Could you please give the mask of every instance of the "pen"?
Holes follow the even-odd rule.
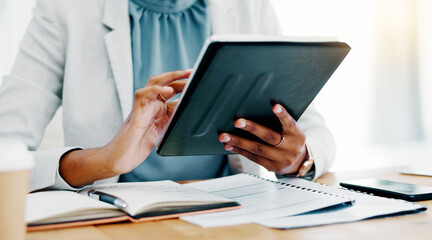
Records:
[[[112,204],[120,208],[127,208],[128,204],[123,200],[119,198],[109,194],[102,192],[94,190],[90,190],[88,193],[88,196],[94,199],[111,204]]]

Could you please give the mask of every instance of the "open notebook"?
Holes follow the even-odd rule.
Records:
[[[236,201],[221,197],[183,185],[170,181],[156,181],[152,182],[121,183],[109,184],[105,184],[89,187],[79,192],[65,191],[49,191],[27,194],[26,219],[29,231],[41,230],[106,223],[126,221],[137,222],[170,218],[193,214],[213,212],[240,208],[240,206]],[[86,192],[94,190],[117,197],[124,201],[128,207],[120,207],[104,202],[90,198]]]

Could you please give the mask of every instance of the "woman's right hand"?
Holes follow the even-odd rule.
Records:
[[[61,160],[59,169],[61,177],[72,186],[80,186],[88,184],[98,180],[116,176],[131,171],[146,159],[156,145],[157,139],[168,122],[176,102],[165,102],[183,90],[187,80],[181,80],[189,77],[191,70],[177,71],[165,73],[151,77],[145,87],[136,91],[133,108],[131,112],[116,135],[111,142],[104,146],[99,148],[72,151],[64,155]]]
[[[136,91],[133,108],[131,112],[118,133],[110,143],[102,149],[111,154],[105,158],[107,162],[106,166],[116,175],[126,173],[132,170],[146,159],[156,145],[158,138],[168,121],[172,112],[172,107],[164,101],[171,98],[178,93],[182,91],[186,81],[177,81],[189,77],[191,71],[176,71],[162,74],[151,77],[145,87]]]

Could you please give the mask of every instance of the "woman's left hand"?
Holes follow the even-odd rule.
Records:
[[[307,155],[306,146],[305,147],[306,136],[297,125],[295,120],[290,115],[280,104],[275,104],[272,110],[279,119],[282,125],[283,133],[278,133],[268,128],[248,120],[242,118],[238,119],[233,123],[235,127],[254,134],[268,144],[263,143],[250,140],[226,133],[219,134],[219,141],[225,144],[225,150],[242,155],[271,171],[277,174],[289,174],[296,173]]]

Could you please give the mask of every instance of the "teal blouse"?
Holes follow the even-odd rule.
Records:
[[[134,90],[144,88],[150,76],[170,71],[192,68],[198,56],[204,41],[211,33],[210,20],[206,2],[202,0],[129,0],[129,7],[131,30],[134,86]],[[175,157],[161,157],[156,154],[155,148],[145,161],[129,173],[122,175],[119,181],[145,181],[169,179],[174,180],[205,179],[223,176],[228,174],[227,158],[219,155],[213,156]]]

